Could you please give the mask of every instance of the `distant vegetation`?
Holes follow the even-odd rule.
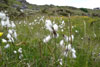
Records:
[[[11,14],[14,15],[11,13],[16,12],[14,13],[18,16],[22,16],[19,14],[22,14],[20,10],[24,10],[23,14],[26,14],[23,16],[28,15],[34,15],[38,14],[42,15],[57,16],[68,16],[69,12],[72,16],[76,15],[81,16],[86,16],[95,17],[93,16],[98,17],[100,17],[100,10],[99,9],[97,10],[98,9],[91,10],[93,9],[82,8],[78,8],[67,6],[55,6],[51,4],[52,5],[42,5],[44,6],[38,5],[30,4],[27,2],[25,1],[27,0],[1,0],[0,5],[0,10],[7,10],[8,12],[8,14],[9,12],[11,16]],[[12,11],[13,9],[14,11]]]
[[[87,13],[89,11],[85,8],[81,8],[79,9]]]

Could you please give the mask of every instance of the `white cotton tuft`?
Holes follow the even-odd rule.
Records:
[[[61,29],[62,32],[65,30]]]
[[[76,58],[76,54],[74,53],[72,53],[72,57],[75,58]]]
[[[11,25],[11,27],[14,28],[16,26],[12,20]]]
[[[47,37],[43,39],[43,42],[46,43],[51,39],[51,36],[49,34]]]
[[[65,45],[64,44],[64,40],[61,40],[60,43],[61,46]]]
[[[76,50],[73,48],[71,49],[72,53],[76,53]]]
[[[4,20],[1,20],[1,25],[4,26],[6,25]]]
[[[69,40],[70,42],[72,37],[72,42],[74,39],[74,35],[70,35],[72,36],[70,38],[69,36]]]
[[[73,42],[74,39],[74,35],[71,35],[72,39]]]
[[[13,51],[15,55],[16,53],[18,52],[14,50],[15,51]]]
[[[46,25],[45,23],[46,29],[48,29],[51,33],[53,31],[52,28],[52,24],[50,20],[46,20]]]
[[[3,39],[2,40],[3,43],[7,43],[7,40]]]
[[[58,38],[59,36],[58,32],[56,36],[54,34],[53,36],[54,38]]]
[[[15,39],[17,39],[17,34],[15,30],[14,34],[13,34]]]
[[[68,36],[64,35],[64,38],[67,43],[68,41]]]
[[[8,32],[7,37],[8,39],[12,38],[10,34]]]
[[[19,59],[22,59],[23,55],[24,54],[20,54],[19,57]]]
[[[5,47],[4,45],[4,48],[9,48],[10,46],[8,43]]]
[[[5,26],[10,27],[11,27],[11,25],[8,17],[7,17],[5,22]]]
[[[11,36],[12,35],[8,33],[7,36],[8,40],[9,38],[8,42],[14,42],[14,38]]]
[[[71,50],[71,44],[68,44],[68,50]]]
[[[75,30],[76,33],[78,33],[78,30]]]
[[[6,18],[6,14],[4,12],[0,12],[0,17],[1,19],[5,19]]]
[[[65,24],[64,20],[63,22],[62,20],[62,24]]]
[[[67,57],[68,56],[68,52],[64,52],[64,56]]]
[[[62,63],[62,59],[58,59],[60,65],[64,64]]]
[[[71,50],[72,54],[72,57],[75,58],[76,58],[76,51],[73,47]]]
[[[10,34],[14,33],[13,32],[13,30],[9,29],[8,32]]]
[[[10,38],[9,38],[8,42],[14,42],[14,38],[12,37]]]
[[[58,25],[56,24],[54,24],[53,27],[55,31],[58,31]]]
[[[22,48],[19,48],[18,51],[20,53],[22,53]]]

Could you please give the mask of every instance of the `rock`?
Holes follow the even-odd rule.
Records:
[[[96,8],[93,9],[95,10],[100,10],[100,7]]]

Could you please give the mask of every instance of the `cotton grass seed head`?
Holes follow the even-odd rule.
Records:
[[[68,50],[71,50],[71,44],[68,44]]]
[[[6,46],[4,46],[5,49],[10,47],[10,44],[6,44]]]
[[[53,27],[55,31],[58,31],[58,25],[56,24],[54,24]]]
[[[18,51],[20,53],[22,53],[22,48],[19,48]]]
[[[71,49],[72,53],[76,53],[76,50],[73,48]]]
[[[74,53],[72,53],[72,57],[75,58],[76,58],[76,54]]]
[[[64,44],[64,40],[61,40],[60,42],[60,46],[63,46]]]
[[[19,57],[19,59],[22,59],[23,55],[24,54],[20,54]]]
[[[16,50],[13,51],[15,55],[17,52]]]
[[[51,33],[53,31],[51,27],[52,27],[52,25],[51,20],[46,20],[45,27],[46,25],[46,29],[48,29]]]
[[[47,37],[43,39],[43,42],[46,43],[51,39],[51,36],[49,34]]]
[[[7,40],[3,39],[2,40],[3,43],[7,43]]]

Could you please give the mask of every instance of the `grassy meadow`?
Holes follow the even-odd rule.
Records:
[[[55,17],[57,16],[30,16],[32,17],[28,17],[20,18],[20,17],[15,20],[16,19],[11,19],[9,22],[13,21],[15,25],[15,27],[3,27],[0,23],[0,32],[3,32],[3,36],[1,37],[0,38],[0,67],[100,67],[100,18],[96,17],[78,16],[65,17],[63,16]],[[56,32],[58,35],[58,37],[52,37],[54,36],[54,32],[50,32],[45,26],[46,20],[49,20],[49,23],[51,20],[51,23],[56,24],[58,25],[58,29]],[[12,29],[16,30],[17,36],[17,38],[14,38],[14,42],[8,42],[10,41],[4,42],[3,43],[2,39],[8,40],[7,36],[8,32],[9,29]],[[70,50],[66,50],[66,46],[68,46],[68,44],[71,44],[71,48],[74,48],[75,50],[76,57],[72,57],[72,54]],[[64,40],[64,36],[65,34],[68,38],[69,37],[72,35],[71,40],[66,41]],[[51,37],[49,41],[48,42],[44,42],[44,40],[49,34]],[[66,51],[67,52],[67,56],[64,56],[64,52]],[[63,42],[65,43],[60,43],[61,40],[65,41]],[[9,46],[6,45],[9,44]]]

